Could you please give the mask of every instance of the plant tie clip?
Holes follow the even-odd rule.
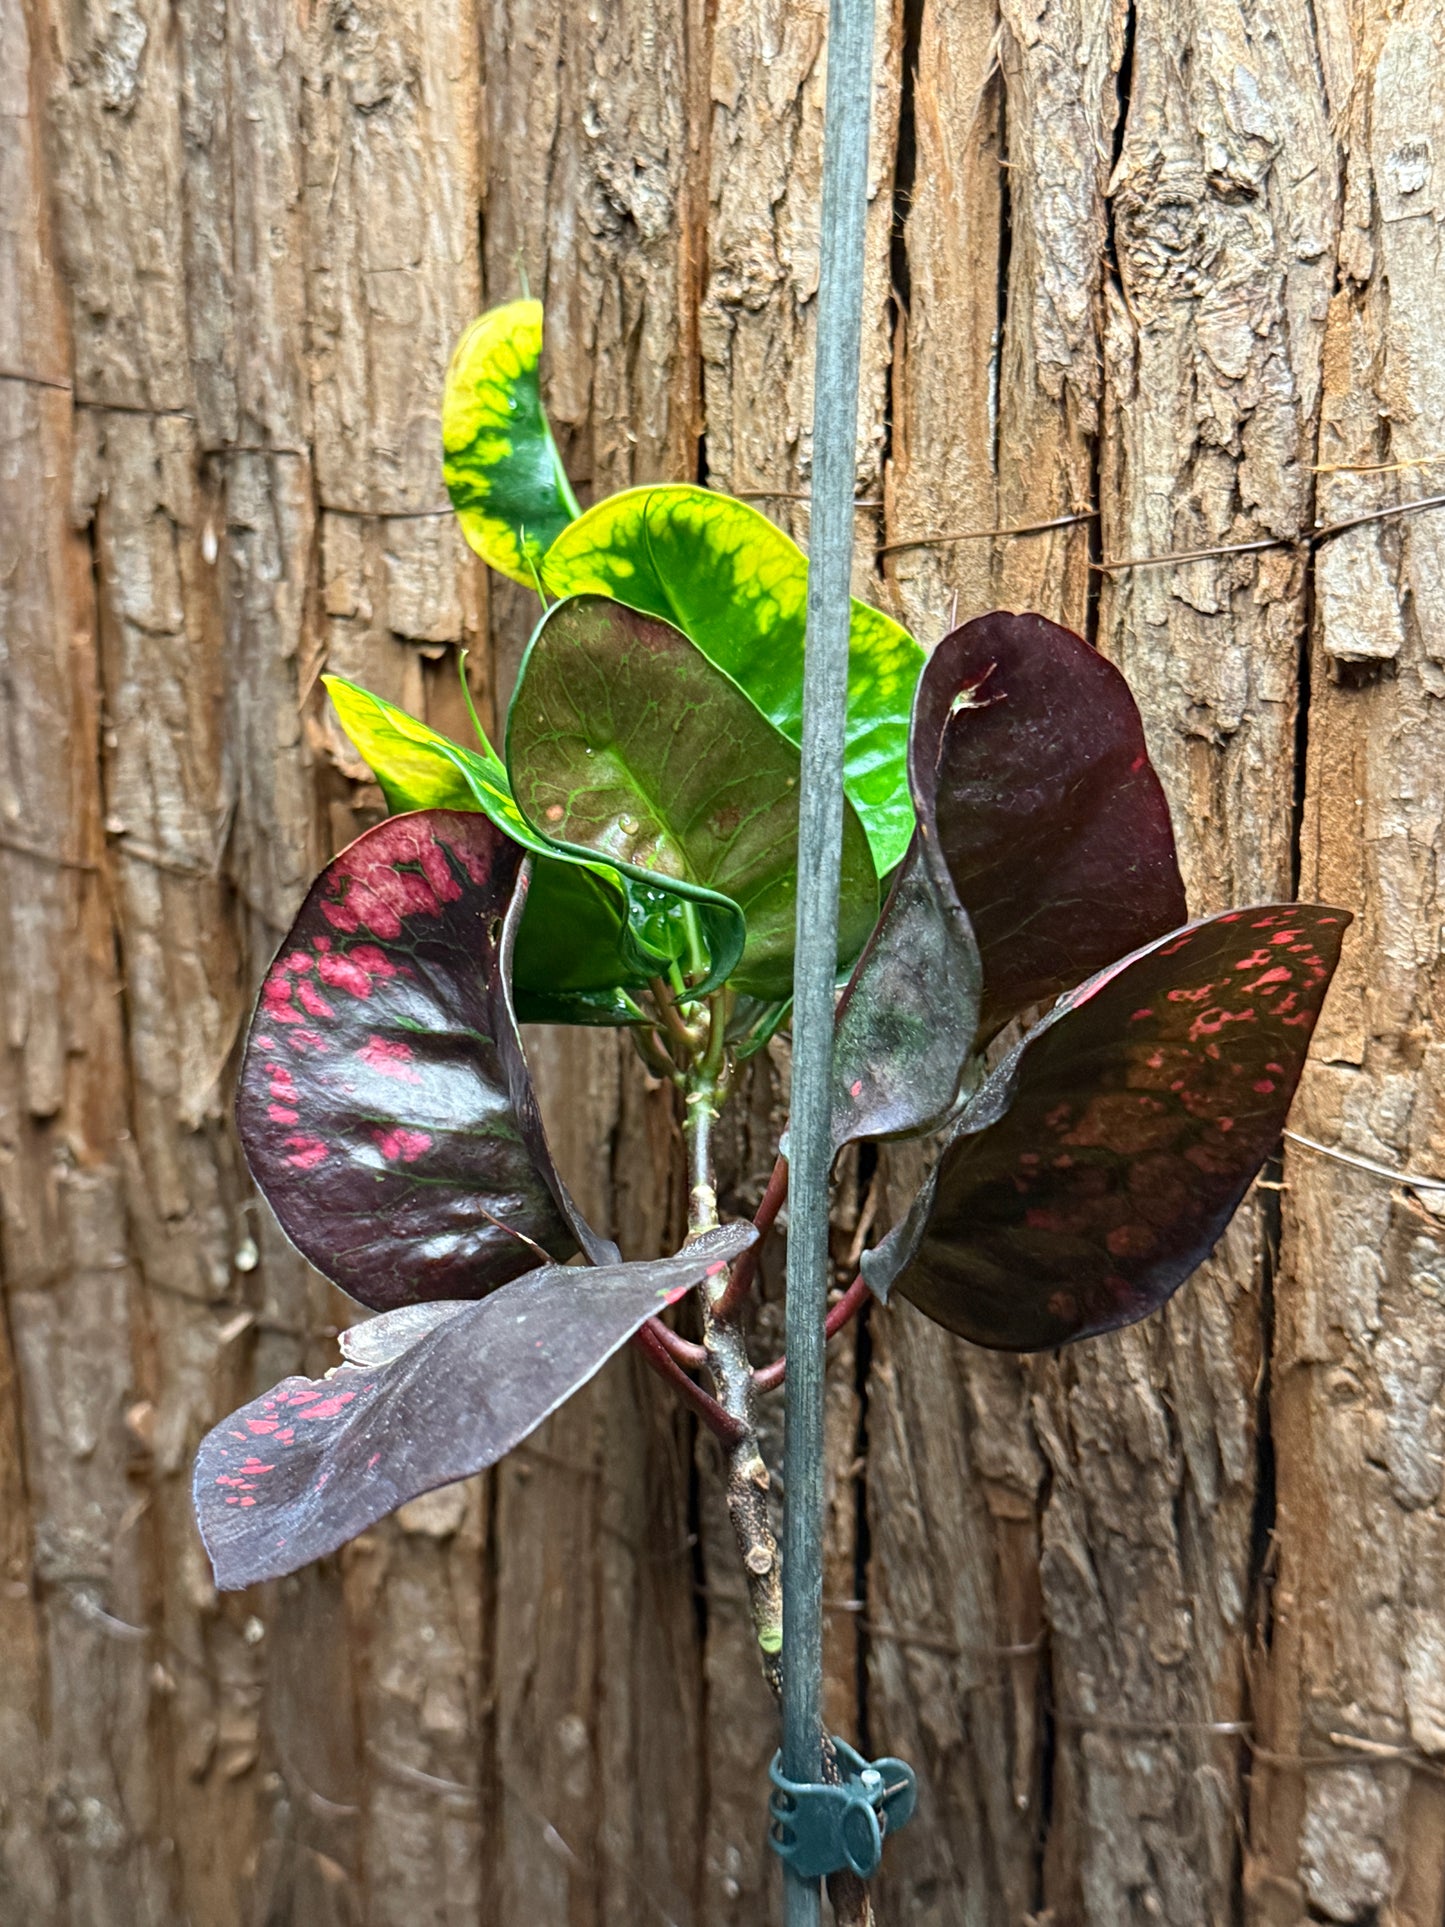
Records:
[[[879,1867],[884,1838],[900,1830],[912,1816],[916,1805],[916,1779],[910,1766],[891,1756],[869,1763],[837,1736],[829,1742],[841,1776],[838,1784],[793,1782],[782,1773],[782,1753],[775,1754],[769,1771],[774,1788],[769,1804],[771,1846],[798,1879],[814,1882],[845,1870],[866,1881]]]

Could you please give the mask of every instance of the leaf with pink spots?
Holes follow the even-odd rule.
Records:
[[[921,839],[937,848],[973,926],[983,963],[982,1032],[986,1037],[1025,1006],[1051,997],[1117,957],[1184,922],[1187,911],[1166,801],[1149,757],[1136,705],[1120,672],[1079,637],[1040,616],[994,612],[960,626],[932,651],[917,689],[910,738],[910,779]]]
[[[436,1322],[419,1317],[398,1334],[393,1314],[381,1344],[357,1341],[356,1354],[382,1358],[378,1365],[343,1364],[320,1381],[293,1376],[219,1423],[201,1443],[192,1484],[198,1521],[220,1588],[234,1589],[292,1572],[342,1545],[412,1498],[493,1465],[592,1377],[649,1317],[727,1267],[757,1236],[751,1224],[733,1224],[704,1235],[670,1258],[592,1268],[539,1267],[475,1303],[441,1308]]]
[[[526,892],[521,850],[481,814],[437,809],[394,817],[363,835],[323,870],[263,982],[243,1061],[237,1107],[241,1137],[253,1174],[289,1237],[312,1263],[361,1302],[378,1309],[432,1299],[477,1298],[548,1257],[564,1258],[581,1245],[599,1262],[616,1256],[581,1220],[551,1162],[521,1050],[509,989],[510,953]]]
[[[1350,916],[1329,907],[1295,904],[1230,911],[1177,930],[1101,972],[1066,997],[998,1066],[960,1114],[931,1177],[906,1219],[862,1264],[869,1283],[881,1298],[895,1289],[948,1328],[981,1345],[1004,1350],[1042,1350],[1131,1323],[1155,1311],[1209,1254],[1280,1136]]]

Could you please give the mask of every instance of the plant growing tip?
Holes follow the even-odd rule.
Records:
[[[577,594],[560,603],[540,622],[520,669],[507,727],[507,759],[517,801],[532,827],[558,849],[605,860],[639,885],[663,883],[696,904],[708,945],[707,968],[694,993],[702,997],[726,981],[742,994],[785,997],[791,985],[796,888],[798,751],[679,630],[603,596]],[[877,878],[862,827],[850,809],[845,825],[840,950],[847,960],[859,951],[877,914]]]
[[[789,538],[756,509],[712,490],[680,484],[631,489],[596,504],[557,537],[541,562],[545,583],[557,596],[603,595],[672,624],[795,746],[801,743],[803,651],[807,580],[807,559]],[[856,599],[852,605],[847,741],[844,762],[845,793],[864,828],[879,876],[889,874],[903,854],[913,827],[906,775],[909,707],[924,658],[918,643],[890,618]]]

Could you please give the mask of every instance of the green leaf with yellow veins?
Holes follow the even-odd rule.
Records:
[[[682,890],[701,885],[740,906],[746,918],[746,946],[728,980],[740,991],[773,999],[791,993],[796,906],[799,752],[676,627],[601,596],[579,596],[560,603],[541,622],[522,664],[507,726],[507,763],[517,803],[544,835],[580,855],[602,855],[640,882]],[[839,910],[839,958],[846,963],[862,947],[877,915],[878,886],[866,837],[853,807],[845,804]]]
[[[596,505],[560,533],[543,560],[543,582],[557,596],[603,594],[674,625],[736,683],[776,728],[794,744],[801,744],[807,561],[800,549],[766,517],[743,503],[697,486],[671,485],[627,490]],[[851,620],[845,790],[868,836],[877,872],[883,876],[897,864],[909,844],[914,821],[907,780],[909,713],[925,655],[919,645],[891,618],[854,599]]]
[[[542,303],[526,298],[489,311],[472,324],[458,343],[447,374],[442,413],[444,479],[467,541],[493,568],[522,584],[532,587],[540,557],[579,511],[553,439],[541,399],[538,373],[543,341]]]

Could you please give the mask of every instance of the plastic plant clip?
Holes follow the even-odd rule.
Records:
[[[840,1785],[793,1782],[782,1773],[780,1753],[775,1755],[769,1773],[775,1789],[770,1801],[770,1845],[798,1879],[812,1882],[846,1870],[867,1881],[879,1867],[885,1837],[899,1831],[911,1818],[916,1806],[916,1779],[910,1767],[893,1757],[867,1762],[855,1750],[836,1737],[830,1742],[842,1777]]]

